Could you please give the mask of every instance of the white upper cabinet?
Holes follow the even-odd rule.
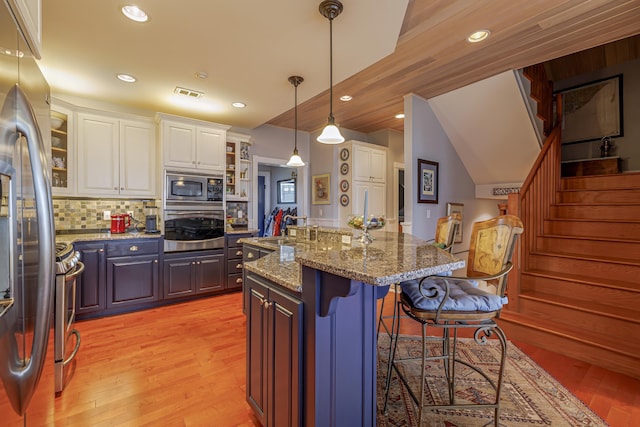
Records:
[[[221,125],[214,123],[177,117],[163,114],[157,114],[160,122],[160,137],[163,155],[163,164],[165,168],[196,169],[223,172],[225,168],[225,157],[226,133],[228,126]]]
[[[21,31],[27,43],[35,58],[41,59],[42,41],[42,5],[41,0],[8,0],[8,4],[15,16],[21,29]]]
[[[92,196],[101,195],[147,197],[156,197],[156,167],[155,130],[153,123],[145,121],[126,120],[113,117],[78,112],[77,159],[78,176],[77,191],[78,195]]]
[[[353,150],[353,179],[359,181],[364,181],[380,183],[386,183],[386,150],[372,147],[368,145],[365,146],[354,143],[352,144]]]

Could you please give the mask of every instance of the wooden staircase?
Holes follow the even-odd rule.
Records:
[[[530,241],[523,243],[519,276],[514,289],[509,289],[510,303],[501,315],[501,323],[509,338],[526,342],[635,377],[640,379],[640,172],[622,174],[564,178],[559,179],[559,188],[549,196],[551,203],[537,210],[547,212],[539,216],[539,226],[531,224],[536,230],[528,236]]]

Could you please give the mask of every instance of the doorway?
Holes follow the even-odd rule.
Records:
[[[273,193],[277,187],[272,181],[277,180],[281,180],[285,176],[292,179],[295,175],[296,189],[296,201],[295,205],[298,216],[308,216],[308,167],[307,165],[297,168],[289,167],[285,166],[289,159],[268,158],[254,155],[252,158],[252,167],[257,179],[252,182],[252,191],[255,203],[251,203],[252,221],[253,227],[259,230],[260,236],[264,236],[265,230],[268,230],[268,217],[277,205],[277,196]]]

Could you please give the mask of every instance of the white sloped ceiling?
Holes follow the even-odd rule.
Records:
[[[508,71],[476,83],[433,98],[428,101],[430,105],[470,175],[477,187],[522,183],[530,170],[540,150],[540,145],[518,82],[516,72]]]

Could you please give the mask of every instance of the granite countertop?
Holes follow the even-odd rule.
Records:
[[[139,239],[138,238],[156,239],[162,236],[160,233],[154,234],[149,234],[142,232],[111,233],[108,231],[93,231],[87,230],[87,232],[80,233],[76,232],[66,232],[66,230],[59,230],[56,232],[55,241],[58,243],[73,243],[79,241],[89,241],[112,240]]]
[[[377,286],[387,286],[398,282],[458,269],[465,267],[465,261],[437,248],[423,240],[409,234],[393,232],[377,231],[371,233],[374,238],[374,242],[366,246],[353,238],[349,244],[333,241],[303,241],[292,238],[242,238],[239,242],[274,250],[274,252],[255,261],[244,263],[245,268],[298,293],[302,291],[301,274],[301,265]]]

